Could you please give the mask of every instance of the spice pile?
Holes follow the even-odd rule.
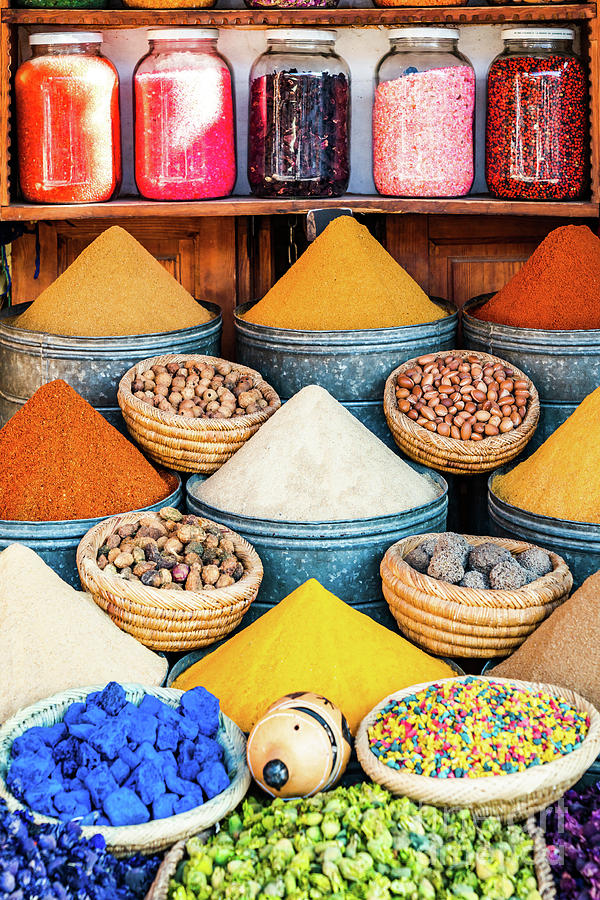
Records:
[[[189,418],[232,418],[261,411],[269,406],[260,389],[256,387],[256,379],[236,368],[231,363],[224,361],[215,365],[194,363],[190,360],[180,364],[175,362],[164,365],[154,365],[137,376],[131,384],[131,392],[140,400],[163,411]]]
[[[600,329],[600,240],[587,226],[568,225],[557,228],[550,233],[502,290],[483,305],[472,312],[473,316],[484,321],[494,322],[515,327],[550,330]]]
[[[404,557],[404,562],[419,572],[445,582],[469,588],[503,590],[516,590],[551,572],[553,567],[549,554],[543,549],[533,547],[513,556],[509,550],[489,541],[472,547],[462,535],[449,532],[427,538]]]
[[[473,123],[475,95],[475,71],[469,66],[454,66],[419,72],[412,67],[401,77],[379,84],[376,89],[373,111],[374,180],[380,194],[393,196],[434,197],[460,196],[468,194],[474,179]]]
[[[0,653],[3,675],[0,697],[0,722],[15,714],[18,710],[56,693],[90,684],[102,684],[112,680],[149,685],[160,685],[166,676],[167,662],[116,626],[107,614],[96,605],[89,594],[77,591],[66,583],[30,548],[17,544],[12,544],[0,554]]]
[[[442,436],[465,441],[480,441],[486,437],[508,433],[521,425],[526,416],[530,398],[529,381],[515,378],[514,370],[500,363],[487,362],[474,354],[467,357],[455,356],[451,353],[446,356],[431,354],[418,358],[414,365],[397,376],[396,396],[399,410],[419,425]]]
[[[394,797],[378,785],[364,784],[322,793],[310,799],[275,800],[266,806],[250,796],[239,813],[233,812],[224,822],[219,833],[210,837],[205,845],[196,837],[187,842],[184,863],[170,883],[168,900],[199,900],[237,896],[280,897],[338,897],[374,900],[391,896],[428,898],[457,897],[473,900],[478,897],[515,897],[539,900],[533,858],[533,842],[521,825],[503,825],[498,818],[488,818],[476,823],[468,810],[444,812],[427,805],[419,806],[406,798]]]
[[[245,629],[181,674],[172,686],[185,691],[200,684],[220,697],[222,710],[248,733],[270,705],[281,697],[300,688],[326,697],[343,711],[351,729],[355,731],[364,715],[387,693],[404,686],[453,675],[450,667],[415,647],[401,637],[349,606],[311,579]]]
[[[440,489],[428,478],[417,473],[376,437],[323,388],[313,385],[303,389],[278,410],[241,449],[207,480],[195,486],[194,493],[199,500],[219,509],[250,517],[301,522],[343,520],[389,515],[428,503],[439,495]]]
[[[580,588],[539,626],[512,655],[494,668],[492,674],[496,676],[556,684],[577,692],[600,710],[600,571],[588,578]]]
[[[544,828],[548,858],[553,874],[559,900],[580,900],[597,897],[600,884],[600,783],[580,793],[574,789],[567,791],[564,797],[540,815],[540,824]]]
[[[414,774],[438,778],[476,778],[520,772],[559,758],[575,750],[585,740],[590,720],[565,701],[538,691],[526,691],[509,684],[469,677],[464,679],[439,683],[399,700],[392,700],[381,710],[368,733],[371,752],[385,765]]]
[[[294,330],[326,330],[369,329],[412,325],[435,321],[447,317],[447,312],[432,302],[418,285],[369,232],[352,217],[343,215],[333,220],[265,296],[243,316],[247,321],[262,325]]]
[[[128,580],[139,581],[145,585],[157,588],[192,591],[201,590],[213,590],[230,586],[244,575],[244,565],[235,552],[234,544],[224,528],[192,515],[184,515],[174,508],[166,507],[157,514],[146,515],[136,524],[122,525],[106,539],[97,552],[97,564],[105,575],[117,575]]]
[[[89,839],[84,838],[78,823],[34,825],[31,815],[21,812],[9,812],[4,800],[0,799],[0,896],[5,900],[70,900],[77,897],[93,900],[143,900],[156,874],[160,860],[158,856],[137,855],[119,860],[106,850],[104,838],[98,834]]]
[[[58,380],[41,386],[24,406],[0,430],[0,520],[41,521],[90,519],[143,508],[165,499],[175,489],[173,480],[162,477],[136,448],[64,381]]]
[[[14,740],[11,750],[11,763],[5,780],[12,793],[32,810],[66,821],[80,819],[82,825],[121,826],[140,824],[187,811],[216,796],[229,786],[229,777],[222,762],[223,750],[216,738],[219,725],[219,701],[201,687],[182,695],[180,706],[176,710],[152,696],[146,694],[138,706],[128,701],[120,684],[111,681],[101,692],[88,694],[85,702],[73,703],[66,711],[63,721],[51,726],[34,726]]]
[[[570,417],[529,457],[506,474],[495,477],[492,486],[495,494],[501,499],[519,508],[541,515],[579,522],[600,523],[600,444],[598,440],[598,424],[600,420],[600,387],[587,396]]]
[[[14,325],[23,329],[65,335],[93,336],[126,335],[166,332],[193,327],[209,321],[211,316],[166,270],[144,247],[122,228],[114,225],[96,238],[54,282],[40,294],[28,309],[13,321]]]

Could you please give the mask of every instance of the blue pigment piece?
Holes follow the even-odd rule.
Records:
[[[149,821],[150,817],[149,812],[140,799],[132,790],[122,787],[107,796],[103,803],[103,809],[112,826],[121,826],[139,824]]]
[[[140,712],[129,717],[128,737],[134,744],[140,744],[147,742],[153,745],[156,743],[158,723],[157,717]]]
[[[201,763],[195,757],[195,749],[194,744],[190,741],[183,741],[179,753],[179,760],[178,773],[183,779],[194,780],[200,771]]]
[[[105,711],[95,704],[87,703],[85,711],[81,716],[80,721],[83,723],[94,725],[101,725],[106,721],[107,715]]]
[[[183,715],[179,717],[179,721],[178,725],[182,738],[189,740],[193,740],[199,735],[199,723],[189,716]]]
[[[97,767],[89,773],[84,783],[89,791],[96,807],[100,807],[107,796],[117,790],[118,786],[116,781],[105,764]]]
[[[89,740],[92,735],[97,732],[99,726],[78,722],[76,723],[70,723],[68,726],[69,734],[76,738],[85,741]]]
[[[158,764],[162,771],[166,771],[166,767],[170,767],[175,770],[178,768],[178,763],[176,758],[172,751],[162,751],[158,753],[157,760]]]
[[[180,778],[175,771],[170,768],[164,773],[165,782],[169,790],[170,791],[182,796],[186,795],[187,793],[194,792],[197,788],[197,784]]]
[[[174,813],[176,814],[183,813],[203,804],[203,798],[196,795],[189,795],[182,797],[174,804]]]
[[[103,690],[97,700],[97,705],[106,712],[109,716],[116,716],[119,711],[124,707],[127,702],[126,694],[122,686],[113,681],[108,684]]]
[[[156,763],[150,760],[145,760],[137,767],[135,781],[138,795],[144,804],[149,805],[163,793],[165,788],[165,783],[160,770]]]
[[[221,746],[217,741],[200,734],[194,743],[195,750],[194,755],[201,766],[211,761],[220,761],[223,757],[223,750]]]
[[[43,739],[38,735],[30,733],[35,729],[31,729],[26,732],[15,739],[11,748],[11,754],[14,759],[24,754],[34,754],[45,746]]]
[[[128,746],[124,746],[118,753],[118,758],[126,764],[130,770],[135,768],[139,764],[139,760],[137,755]]]
[[[160,750],[176,750],[178,746],[180,737],[179,729],[168,723],[161,723],[158,727],[156,742],[156,747]]]
[[[152,805],[153,818],[156,819],[166,818],[172,815],[173,813],[175,803],[179,799],[176,794],[166,793],[157,798]]]
[[[215,736],[218,730],[219,722],[219,700],[203,687],[199,686],[184,693],[181,698],[181,707],[186,715],[198,723],[200,733],[210,737]]]
[[[80,743],[77,749],[76,756],[77,761],[81,767],[85,767],[89,769],[93,768],[101,763],[101,758],[97,751],[87,743]]]
[[[116,782],[120,785],[127,779],[131,771],[129,767],[121,758],[117,758],[113,764],[111,765],[109,770]]]
[[[40,736],[44,742],[46,744],[51,747],[55,746],[67,736],[67,729],[64,723],[60,722],[52,726],[46,727],[41,727],[41,731]]]
[[[113,720],[100,727],[95,729],[93,734],[89,739],[90,745],[103,756],[113,760],[117,757],[119,751],[126,743],[126,735],[124,723]]]
[[[216,761],[208,764],[199,774],[197,780],[200,785],[209,799],[211,799],[226,789],[230,783],[229,777],[222,763]]]
[[[142,762],[145,759],[150,759],[154,760],[158,758],[158,753],[154,746],[148,742],[143,742],[138,748],[135,752],[135,755],[138,763]]]
[[[142,712],[156,717],[164,707],[164,704],[155,697],[146,694],[139,705],[138,709]]]
[[[85,709],[85,703],[77,702],[72,704],[67,710],[63,718],[63,722],[67,725],[78,722],[80,715]]]

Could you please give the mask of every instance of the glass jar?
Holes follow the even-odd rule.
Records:
[[[391,49],[377,67],[373,120],[374,181],[379,194],[391,196],[420,197],[449,197],[466,195],[471,188],[474,175],[474,136],[475,72],[469,60],[458,51],[459,30],[449,28],[414,27],[394,29],[389,34]]]
[[[93,32],[30,34],[32,57],[20,66],[15,77],[16,117],[19,174],[22,194],[27,201],[43,203],[106,202],[117,193],[121,182],[121,160],[118,74],[112,63],[101,55],[102,34]]]
[[[135,154],[135,179],[140,194],[148,199],[169,200],[194,200],[223,197],[232,193],[236,179],[235,133],[232,75],[228,63],[217,51],[218,30],[214,29],[175,28],[148,30],[150,51],[138,64],[134,72]]]
[[[573,51],[574,30],[554,28],[510,29],[503,31],[504,50],[492,63],[487,77],[486,178],[489,192],[496,197],[508,199],[552,200],[573,199],[580,196],[587,184],[587,80],[584,67]]]
[[[258,197],[338,197],[347,190],[350,171],[350,77],[348,65],[334,51],[336,32],[326,30],[282,29],[267,32],[268,49],[255,63],[250,73],[248,175],[251,192]]]

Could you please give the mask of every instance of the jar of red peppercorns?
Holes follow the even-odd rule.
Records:
[[[101,54],[102,34],[94,32],[62,33],[30,34],[32,57],[20,66],[15,76],[16,120],[19,152],[18,157],[21,190],[26,200],[43,203],[71,203],[109,200],[118,190],[121,179],[121,160],[118,74],[112,63]]]
[[[486,177],[489,191],[496,197],[508,199],[551,200],[574,199],[580,197],[586,187],[588,170],[587,159],[588,134],[587,127],[587,81],[585,69],[573,50],[573,29],[557,28],[531,29],[510,29],[503,31],[504,51],[493,61],[488,74],[486,141]]]
[[[230,66],[217,50],[218,29],[186,28],[149,29],[150,52],[138,63],[134,73],[135,134],[135,179],[140,194],[148,199],[169,200],[198,200],[228,196],[233,190],[236,179],[233,88]]]

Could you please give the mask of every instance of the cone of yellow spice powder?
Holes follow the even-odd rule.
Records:
[[[209,321],[212,315],[194,299],[138,241],[122,228],[113,226],[98,236],[50,286],[43,291],[25,312],[11,323],[18,328],[45,333],[74,336],[105,336],[159,333],[194,327]]]
[[[415,647],[399,635],[378,624],[329,592],[314,579],[310,579],[259,619],[180,675],[172,686],[186,691],[200,685],[219,697],[222,710],[248,733],[272,702],[292,691],[310,691],[325,696],[342,710],[352,731],[356,732],[361,719],[385,696],[404,687],[454,675],[449,666]]]
[[[323,331],[372,329],[414,325],[436,321],[446,317],[448,313],[430,300],[422,289],[369,232],[352,217],[342,216],[333,220],[265,296],[243,315],[244,319],[255,324],[293,330]]]
[[[577,408],[574,412],[544,443],[537,451],[506,474],[497,476],[492,483],[493,492],[502,500],[516,507],[541,515],[571,521],[589,523],[600,523],[600,444],[597,429],[600,418],[600,388],[596,388]]]

